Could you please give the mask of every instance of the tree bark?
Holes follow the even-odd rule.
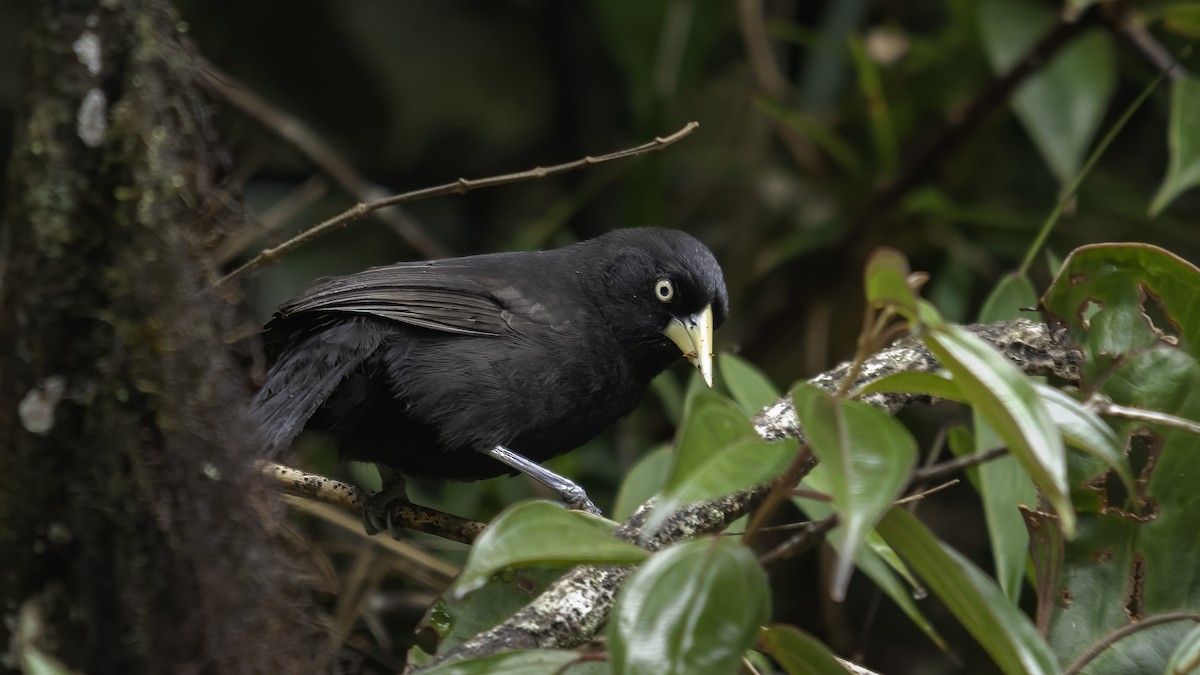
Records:
[[[295,580],[301,570],[272,541],[280,506],[254,467],[256,435],[245,413],[249,392],[226,340],[233,310],[214,290],[202,254],[217,233],[213,151],[218,147],[179,19],[167,4],[156,0],[37,2],[26,52],[27,96],[9,172],[9,209],[0,232],[0,593],[3,616],[0,645],[12,645],[2,667],[30,669],[37,661],[85,672],[303,672],[312,670],[318,628],[309,611],[311,600]]]

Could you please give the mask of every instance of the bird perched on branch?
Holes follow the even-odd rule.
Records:
[[[712,383],[712,330],[726,318],[728,299],[721,269],[711,252],[692,236],[665,228],[620,229],[558,250],[493,254],[391,265],[322,280],[280,307],[265,329],[268,348],[279,354],[254,404],[270,450],[283,450],[304,428],[332,432],[344,459],[374,462],[406,475],[472,481],[522,471],[557,491],[569,505],[595,511],[582,489],[536,463],[579,447],[636,407],[652,379],[682,354]]]

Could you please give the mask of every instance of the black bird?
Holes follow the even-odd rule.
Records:
[[[728,297],[720,267],[711,252],[695,238],[674,229],[621,229],[558,250],[493,254],[391,265],[322,280],[280,307],[266,327],[267,348],[279,353],[254,404],[271,451],[283,450],[303,428],[332,432],[344,459],[374,462],[407,475],[472,481],[522,471],[553,488],[571,505],[595,511],[582,489],[535,463],[575,449],[636,408],[651,380],[682,354],[712,383],[712,332],[727,316]]]

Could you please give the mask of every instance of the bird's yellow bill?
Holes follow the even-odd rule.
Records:
[[[686,317],[672,319],[662,333],[676,344],[690,363],[697,368],[708,386],[713,386],[713,314],[710,304],[701,311]]]

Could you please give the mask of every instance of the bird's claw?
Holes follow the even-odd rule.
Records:
[[[367,497],[363,505],[363,525],[365,531],[370,537],[384,531],[395,539],[395,531],[391,517],[393,502],[399,500],[408,502],[405,483],[401,477],[397,476],[385,482],[381,490]]]
[[[587,495],[584,489],[574,484],[569,487],[563,488],[559,494],[564,504],[571,509],[585,512],[599,516],[603,516],[602,511],[597,507],[594,504]]]

